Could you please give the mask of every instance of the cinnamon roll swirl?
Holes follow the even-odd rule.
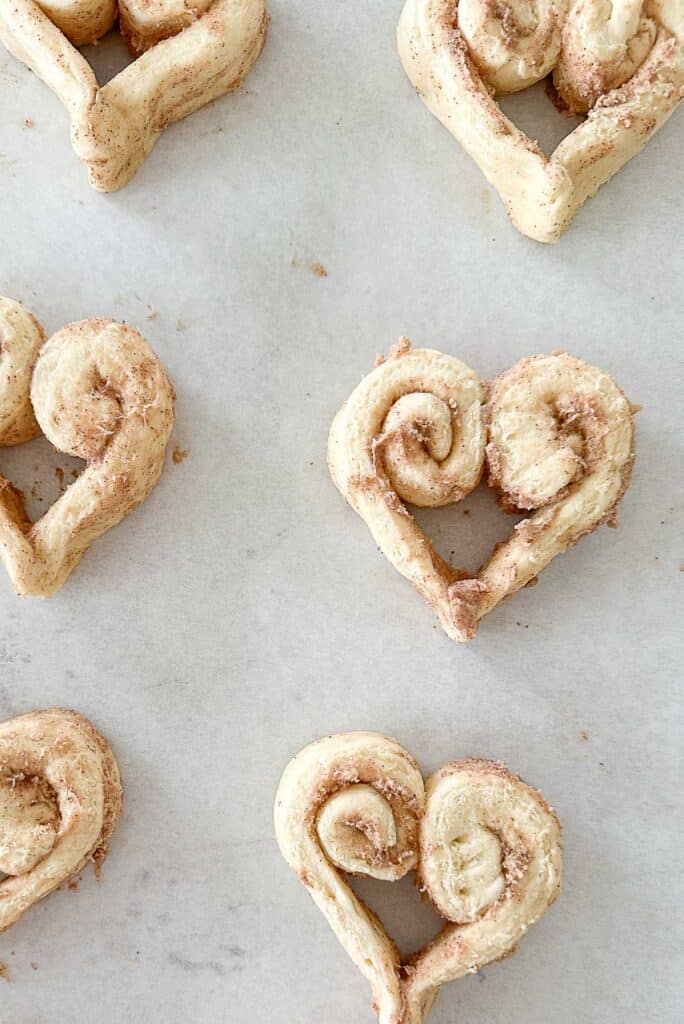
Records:
[[[553,71],[554,86],[572,113],[585,113],[593,107],[599,99],[627,82],[642,65],[653,49],[659,29],[657,19],[647,14],[648,5],[641,0],[600,0],[574,0],[564,24],[559,59]]]
[[[424,782],[414,759],[395,741],[374,733],[359,732],[328,737],[306,747],[289,763],[280,783],[275,805],[275,831],[282,855],[309,891],[350,957],[371,985],[375,1008],[382,1022],[394,1022],[404,1001],[398,951],[380,924],[348,886],[340,872],[366,875],[390,881],[399,879],[417,865],[419,824],[424,802]]]
[[[437,507],[459,501],[478,485],[483,471],[486,436],[483,414],[484,386],[477,376],[459,360],[430,349],[412,349],[407,339],[402,339],[385,360],[363,379],[333,420],[328,441],[328,464],[333,481],[343,496],[365,521],[378,546],[397,570],[410,581],[436,612],[446,632],[457,640],[461,637],[453,621],[450,587],[459,576],[436,552],[403,502],[425,507]]]
[[[453,583],[450,594],[456,616],[467,639],[474,635],[478,621],[498,603],[532,581],[559,554],[571,547],[583,536],[615,518],[619,502],[630,481],[634,456],[634,412],[623,392],[607,373],[565,353],[525,358],[495,380],[490,387],[485,411],[488,427],[486,459],[488,483],[496,490],[505,510],[534,513],[518,523],[509,539],[502,543],[474,579]]]
[[[569,0],[526,0],[520,3],[507,0],[459,0],[454,6],[458,27],[474,63],[486,84],[497,94],[506,94],[524,89],[546,76],[555,66],[561,50],[561,35]]]
[[[0,932],[11,926],[33,905],[81,870],[90,860],[99,868],[105,858],[109,841],[121,810],[122,790],[118,767],[107,741],[87,720],[76,712],[56,708],[25,715],[0,724],[0,870],[5,876],[0,882]]]

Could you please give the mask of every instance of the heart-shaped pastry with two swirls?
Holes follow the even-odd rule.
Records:
[[[70,114],[72,145],[88,170],[91,186],[107,193],[124,186],[132,177],[165,128],[240,85],[262,50],[268,20],[263,0],[46,0],[0,0],[0,39],[13,55],[24,62],[56,93]],[[91,68],[77,47],[99,41],[112,27],[118,16],[120,29],[137,59],[101,88]]]
[[[684,6],[680,0],[459,0],[407,0],[398,27],[398,48],[405,71],[426,105],[462,145],[500,195],[515,226],[525,235],[542,242],[555,242],[587,198],[639,152],[673,112],[684,94]],[[494,97],[527,88],[551,74],[555,101],[567,112],[585,118],[549,156],[504,115]]]
[[[410,580],[434,610],[447,634],[460,643],[473,638],[480,620],[502,600],[533,581],[552,559],[604,522],[614,522],[618,503],[629,483],[634,455],[634,408],[608,373],[563,352],[526,358],[488,384],[457,359],[434,350],[414,349],[404,338],[357,387],[333,420],[328,443],[328,461],[331,475],[340,492],[365,521],[380,549],[401,574]],[[506,511],[529,513],[474,577],[441,559],[404,503],[433,508],[458,502],[476,487],[484,472]]]
[[[0,475],[0,556],[19,595],[48,597],[64,584],[89,545],[139,505],[154,487],[162,471],[168,441],[174,421],[174,393],[162,365],[143,337],[136,330],[112,320],[94,319],[69,324],[46,341],[42,326],[19,303],[0,297],[0,447],[24,442],[43,434],[58,451],[86,460],[86,468],[44,515],[34,524],[27,517],[22,494]]]
[[[275,803],[275,830],[281,852],[324,914],[347,953],[372,986],[373,1007],[381,1024],[422,1024],[439,991],[440,986],[511,955],[525,933],[559,895],[562,870],[561,830],[557,817],[541,795],[499,763],[476,758],[452,762],[424,781],[414,758],[394,740],[374,732],[357,732],[327,737],[306,747],[290,762],[281,779]],[[445,921],[444,929],[430,944],[405,962],[379,920],[351,890],[342,873],[395,881],[414,869],[419,887]]]

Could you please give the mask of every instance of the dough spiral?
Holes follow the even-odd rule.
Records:
[[[486,84],[497,94],[511,93],[528,87],[547,75],[555,66],[561,50],[561,34],[569,0],[518,0],[512,3],[505,0],[459,0],[455,6],[458,27],[467,45],[470,56]]]
[[[91,859],[99,868],[106,855],[107,847],[121,809],[122,791],[118,768],[107,741],[87,720],[76,712],[55,708],[22,716],[0,724],[0,869],[6,876],[0,883],[0,931],[7,929],[29,908],[83,868]]]
[[[460,576],[436,553],[401,499],[419,506],[436,507],[459,501],[479,484],[483,468],[486,435],[483,418],[484,387],[475,374],[457,359],[432,350],[415,349],[403,338],[384,361],[363,379],[332,422],[328,444],[328,463],[333,481],[350,505],[363,517],[380,549],[400,573],[408,579],[434,608],[449,635],[454,635],[449,587]]]
[[[635,155],[675,110],[684,93],[684,7],[679,0],[518,0],[406,0],[398,28],[398,49],[405,71],[425,104],[466,150],[501,196],[511,220],[522,233],[540,242],[555,242],[587,199]],[[543,78],[552,71],[556,90],[571,113],[589,113],[585,121],[570,133],[549,157],[504,115],[493,96],[523,89]]]
[[[415,760],[394,740],[376,733],[360,732],[330,736],[308,746],[289,763],[281,780],[275,802],[275,831],[282,854],[310,892],[352,960],[371,984],[374,1008],[381,1024],[422,1024],[442,984],[511,954],[527,928],[539,918],[558,895],[562,868],[561,836],[558,820],[543,798],[500,764],[480,759],[451,762],[424,784]],[[415,868],[419,886],[447,922],[437,938],[407,962],[402,962],[397,949],[377,917],[352,893],[341,871],[393,881]]]
[[[343,880],[338,869],[392,881],[402,877],[417,864],[419,820],[423,810],[424,788],[422,776],[413,758],[392,739],[373,733],[358,732],[328,737],[306,747],[290,763],[282,776],[275,803],[275,831],[282,855],[307,888],[353,962],[371,984],[376,1011],[383,1024],[400,1020],[397,1015],[404,1002],[398,952],[379,922]]]
[[[491,383],[485,412],[488,423],[487,474],[490,485],[497,490],[503,507],[509,511],[537,511],[516,526],[511,537],[500,546],[474,579],[455,583],[450,590],[456,614],[468,638],[474,635],[478,621],[502,600],[532,581],[555,557],[575,544],[583,536],[615,517],[619,500],[629,484],[634,458],[633,409],[624,394],[607,373],[565,353],[525,358]]]
[[[40,5],[32,0],[0,0],[0,41],[54,91],[70,113],[72,146],[87,168],[91,185],[99,191],[109,192],[123,187],[133,176],[165,128],[240,85],[255,62],[264,43],[268,21],[264,0],[199,0],[191,5],[178,0],[121,0],[120,5],[107,0],[47,0]],[[122,32],[137,59],[101,88],[89,64],[75,47],[97,41],[112,25],[117,14]]]
[[[645,13],[649,5],[640,0],[574,0],[563,28],[562,46],[553,76],[554,86],[572,113],[586,113],[603,96],[627,82],[641,66],[653,49],[658,33],[658,21]]]
[[[485,385],[464,364],[433,350],[411,349],[405,338],[389,357],[364,378],[332,422],[327,455],[332,478],[343,496],[365,521],[379,547],[396,569],[416,587],[438,616],[447,635],[460,642],[473,638],[480,619],[503,599],[531,581],[556,556],[613,515],[630,478],[634,451],[633,410],[623,393],[606,373],[565,353],[523,359],[489,386],[485,404]],[[449,565],[436,552],[402,501],[431,507],[459,501],[479,483],[486,453],[487,476],[507,511],[539,511],[519,524],[475,577]]]
[[[56,449],[87,461],[85,470],[35,525],[27,519],[21,494],[0,476],[0,554],[17,592],[24,596],[50,596],[64,583],[90,543],[112,527],[144,500],[159,479],[173,422],[174,393],[161,364],[139,332],[110,320],[86,320],[68,325],[42,345],[42,331],[20,305],[4,298],[0,303],[0,382],[1,445],[14,444],[42,431]]]

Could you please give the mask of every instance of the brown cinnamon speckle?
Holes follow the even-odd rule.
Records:
[[[328,271],[322,263],[318,262],[313,262],[309,268],[314,275],[320,278],[324,278],[328,276]]]
[[[189,451],[176,444],[172,452],[172,460],[175,465],[178,465],[184,461],[189,455]]]
[[[11,980],[8,965],[0,960],[0,979],[8,983]]]

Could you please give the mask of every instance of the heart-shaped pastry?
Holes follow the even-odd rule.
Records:
[[[0,931],[9,927],[29,908],[83,868],[89,860],[99,868],[106,855],[108,843],[121,810],[122,790],[118,768],[108,743],[89,721],[76,712],[57,708],[28,714],[0,724],[0,870],[5,876],[0,883]]]
[[[499,193],[515,226],[524,234],[543,243],[557,240],[582,204],[638,152],[671,115],[684,94],[684,6],[680,0],[532,0],[407,0],[398,27],[398,50],[407,75],[430,110],[458,140]],[[550,157],[503,114],[493,96],[521,90],[552,73],[557,96],[569,112],[586,115],[586,119],[562,141]]]
[[[552,559],[604,522],[614,521],[619,500],[629,483],[634,453],[633,408],[615,382],[604,372],[565,353],[526,357],[488,386],[457,359],[432,350],[413,349],[404,338],[353,391],[333,421],[328,442],[328,462],[332,478],[341,493],[365,521],[380,549],[401,574],[409,579],[436,612],[447,635],[460,642],[472,639],[480,619],[503,599],[534,580]],[[495,488],[506,511],[535,513],[518,524],[474,578],[448,564],[437,553],[403,502],[427,508],[458,502],[477,485],[485,468],[490,485]]]
[[[87,461],[86,469],[35,524],[27,518],[22,494],[0,475],[0,556],[19,595],[48,597],[62,586],[91,542],[111,528],[145,499],[156,483],[163,468],[166,447],[174,420],[174,393],[161,364],[143,337],[130,327],[112,320],[92,319],[70,324],[45,341],[42,327],[19,303],[0,297],[0,446],[17,444],[43,433],[56,449]]]
[[[164,128],[240,85],[257,58],[264,41],[268,21],[264,0],[193,0],[192,5],[180,0],[69,0],[46,0],[39,5],[32,0],[0,0],[0,39],[14,56],[23,61],[56,93],[70,113],[73,148],[88,170],[91,186],[106,193],[126,185],[151,150]],[[120,28],[134,54],[143,54],[100,89],[91,67],[76,47],[95,42],[111,29],[118,14]]]
[[[477,758],[451,762],[424,782],[415,760],[394,740],[370,731],[330,736],[308,746],[291,761],[282,777],[275,802],[275,831],[282,855],[308,889],[354,963],[370,983],[379,1024],[422,1024],[442,985],[511,955],[525,932],[559,895],[562,870],[561,830],[557,817],[541,795],[499,763]],[[379,920],[352,891],[340,872],[394,881],[415,869],[418,885],[446,922],[442,932],[427,946],[405,963]]]

